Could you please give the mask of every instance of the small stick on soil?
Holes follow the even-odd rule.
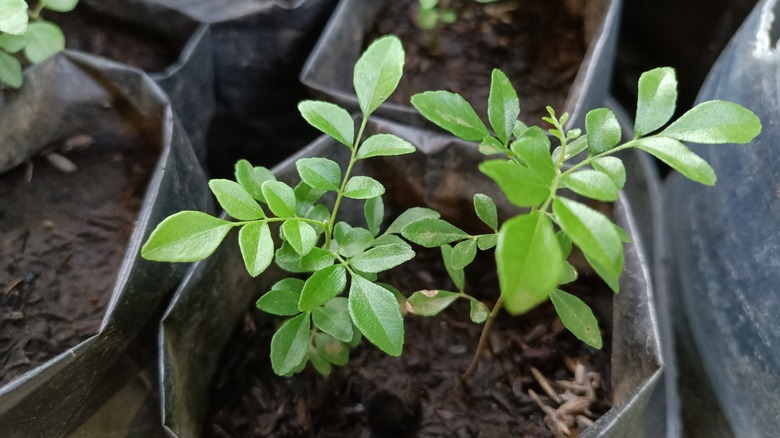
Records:
[[[486,346],[490,331],[498,313],[503,306],[503,297],[499,297],[486,322],[481,333],[477,348],[470,364],[468,368],[461,377],[461,381],[466,381],[476,372],[480,358]]]
[[[556,391],[554,391],[549,381],[543,376],[539,370],[534,367],[530,368],[532,374],[546,394],[557,403],[560,404],[561,400],[559,396]]]

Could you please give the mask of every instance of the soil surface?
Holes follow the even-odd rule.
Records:
[[[166,36],[140,26],[118,20],[93,11],[83,5],[79,5],[75,10],[67,13],[60,13],[45,11],[42,16],[60,26],[66,38],[66,48],[86,52],[137,67],[148,72],[160,72],[177,61],[184,42],[177,42]]]
[[[27,182],[29,169],[22,165],[0,177],[0,385],[5,383],[97,333],[125,251],[127,240],[133,229],[149,175],[154,167],[157,151],[139,145],[137,140],[105,142],[98,135],[94,144],[81,143],[79,149],[61,153],[78,167],[69,174],[58,170],[44,158],[33,159],[32,178]]]
[[[379,36],[391,33],[401,37],[406,53],[404,76],[397,90],[390,99],[397,103],[409,105],[410,97],[419,92],[443,89],[460,94],[475,107],[478,115],[485,117],[492,69],[499,68],[506,74],[518,92],[521,108],[521,119],[527,123],[537,124],[546,113],[545,106],[550,105],[561,113],[569,90],[587,50],[584,32],[583,13],[567,9],[569,2],[562,0],[504,0],[491,4],[483,5],[471,0],[441,0],[439,8],[456,10],[457,20],[452,25],[440,24],[433,30],[423,30],[415,24],[419,6],[417,0],[398,0],[380,14],[381,18],[370,32],[369,42]]]
[[[459,377],[467,369],[482,329],[468,320],[468,304],[458,302],[437,317],[426,318],[409,315],[405,317],[406,335],[403,356],[394,359],[366,342],[352,351],[350,361],[345,367],[335,367],[329,377],[320,376],[310,367],[294,378],[279,378],[272,373],[269,357],[270,341],[275,328],[273,320],[255,309],[249,310],[223,356],[213,396],[213,406],[205,433],[212,437],[483,437],[524,436],[545,437],[564,436],[540,405],[547,405],[550,412],[563,412],[566,400],[577,399],[568,406],[584,401],[559,385],[570,387],[587,376],[591,398],[575,420],[576,413],[570,415],[569,436],[574,436],[591,421],[608,410],[610,371],[609,334],[605,334],[605,351],[592,350],[563,328],[549,303],[522,317],[514,318],[503,312],[494,325],[489,346],[476,373],[467,384],[461,384]],[[440,286],[445,275],[438,251],[419,251],[414,263],[396,268],[391,277],[383,279],[409,291]],[[490,304],[495,300],[494,294],[480,292],[497,290],[494,267],[490,269],[491,257],[481,258],[467,269],[467,278],[475,281],[465,289]],[[602,322],[611,314],[611,293],[594,279],[582,278],[569,289],[591,304]],[[557,402],[545,391],[540,380],[551,381],[551,392],[564,395]],[[593,296],[599,296],[600,306],[593,306]]]

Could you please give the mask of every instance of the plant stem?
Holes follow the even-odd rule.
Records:
[[[479,362],[480,357],[487,345],[489,333],[492,327],[494,321],[500,310],[503,306],[503,297],[499,297],[483,327],[477,348],[470,364],[468,368],[461,377],[461,381],[466,381],[476,372]]]
[[[28,10],[28,17],[34,20],[36,20],[40,18],[40,14],[43,10],[45,5],[43,1],[41,0],[36,4],[35,8],[31,11]]]

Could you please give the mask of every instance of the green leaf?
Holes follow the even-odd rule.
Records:
[[[556,287],[561,276],[563,258],[551,222],[545,214],[537,211],[529,214],[519,215],[505,222],[500,231],[496,251],[496,259],[502,296],[505,301],[506,309],[513,314],[525,313],[547,299],[549,295]]]
[[[0,49],[6,52],[11,53],[16,53],[20,51],[24,48],[28,41],[24,37],[24,35],[15,35],[7,33],[2,33],[4,34],[0,34]]]
[[[23,0],[0,0],[0,32],[16,35],[20,35],[24,34],[28,26],[27,3]]]
[[[486,305],[481,302],[473,300],[470,300],[470,310],[469,314],[471,321],[477,324],[481,324],[485,322],[489,316],[490,312]]]
[[[235,224],[198,211],[182,211],[164,219],[151,234],[141,251],[142,257],[148,260],[170,262],[191,262],[204,259],[213,253],[229,231]]]
[[[424,117],[438,126],[458,137],[468,141],[481,141],[490,134],[484,124],[469,103],[460,95],[444,91],[429,91],[412,96],[411,103]]]
[[[577,280],[578,276],[575,268],[569,262],[565,261],[563,263],[563,270],[561,278],[558,282],[559,286],[560,285],[568,284]]]
[[[439,218],[440,214],[436,211],[432,209],[423,207],[412,207],[400,214],[390,225],[384,234],[399,234],[406,225],[419,220],[429,218]]]
[[[491,234],[489,235],[484,235],[478,238],[477,243],[479,249],[485,251],[496,246],[498,237],[497,234]]]
[[[298,110],[306,121],[313,127],[330,136],[351,149],[353,147],[354,135],[354,120],[345,109],[331,103],[320,101],[307,100],[298,103]]]
[[[459,242],[453,249],[451,255],[451,263],[453,269],[462,269],[464,268],[473,261],[476,255],[477,247],[476,239],[469,239]]]
[[[307,354],[309,348],[310,330],[310,313],[303,313],[286,321],[273,336],[271,343],[271,361],[274,372],[278,375],[285,375],[295,370],[300,364],[306,360]]]
[[[553,212],[559,226],[582,251],[588,259],[596,262],[607,275],[617,278],[622,273],[623,261],[623,249],[621,240],[612,222],[604,215],[580,203],[564,198],[556,198],[553,202]]]
[[[499,140],[492,136],[488,135],[481,142],[478,148],[479,152],[485,155],[494,155],[498,154],[507,155],[507,149]]]
[[[421,290],[413,293],[408,299],[406,303],[406,308],[409,313],[421,316],[435,316],[459,298],[459,294],[452,292],[440,290]]]
[[[549,187],[552,179],[548,179],[513,161],[499,160],[491,160],[481,163],[479,166],[480,171],[496,182],[512,204],[523,207],[531,207],[536,206],[545,201],[549,195]]]
[[[615,228],[618,234],[621,241],[621,242],[625,243],[629,243],[633,242],[631,237],[624,229],[619,226],[615,224]]]
[[[453,264],[452,257],[453,247],[447,244],[441,245],[442,258],[445,266],[445,268],[453,282],[459,291],[463,291],[465,284],[465,274],[463,268],[456,269]]]
[[[402,236],[408,240],[424,247],[431,248],[439,246],[459,240],[465,239],[469,237],[467,233],[442,219],[430,218],[426,218],[411,223],[405,226],[402,230]]]
[[[418,24],[420,28],[427,30],[435,28],[438,21],[438,16],[437,11],[425,8],[421,8],[418,13]]]
[[[370,247],[376,247],[389,244],[395,244],[407,247],[411,250],[411,245],[397,235],[393,234],[384,234],[378,237],[371,243]]]
[[[556,174],[555,166],[551,158],[550,149],[551,145],[549,137],[541,128],[534,126],[524,131],[519,138],[510,145],[511,150],[520,158],[531,171],[540,175],[545,180],[552,180]]]
[[[385,188],[379,181],[367,176],[354,176],[350,178],[345,187],[344,196],[348,198],[357,199],[368,199],[380,196],[385,193]]]
[[[519,100],[515,91],[511,83],[505,74],[500,69],[494,69],[492,72],[490,92],[488,99],[488,116],[491,126],[502,143],[506,144],[512,132],[515,122],[519,116],[520,112]]]
[[[360,107],[364,117],[368,117],[372,113],[392,94],[401,79],[405,55],[401,42],[396,36],[388,35],[378,39],[371,43],[355,64],[353,82]]]
[[[369,231],[363,228],[356,227],[347,232],[339,243],[339,254],[345,257],[354,257],[364,252],[368,248],[369,248],[374,240],[373,234]]]
[[[551,300],[559,316],[565,327],[579,339],[589,345],[597,349],[602,349],[602,340],[597,321],[591,309],[581,300],[575,296],[560,290],[556,289],[550,295]]]
[[[594,170],[586,169],[581,170],[565,175],[562,180],[566,186],[577,194],[594,199],[604,201],[614,201],[618,199],[619,192],[613,181],[605,174]]]
[[[326,206],[321,204],[310,206],[303,206],[302,204],[298,204],[297,212],[301,216],[324,223],[330,220],[330,212]],[[325,231],[324,225],[319,224],[309,223],[315,230],[318,236]]]
[[[688,149],[685,145],[678,141],[670,138],[660,137],[650,138],[641,139],[635,143],[636,147],[649,153],[692,180],[705,185],[714,185],[717,179],[714,171],[708,163],[700,157]]]
[[[339,243],[339,245],[343,244],[345,238],[347,234],[353,227],[349,224],[343,221],[338,221],[335,225],[333,229],[333,236],[335,240]]]
[[[332,371],[332,364],[320,355],[315,346],[309,345],[308,360],[310,361],[317,372],[324,376],[329,376]]]
[[[296,213],[296,199],[293,189],[288,185],[280,181],[270,180],[264,182],[261,187],[262,192],[270,210],[278,217],[295,217]]]
[[[381,196],[367,199],[364,205],[364,215],[366,219],[369,231],[375,236],[379,234],[380,229],[384,216],[384,205]]]
[[[575,140],[567,145],[566,150],[566,154],[563,160],[568,160],[568,159],[577,155],[584,150],[588,148],[588,141],[587,136],[580,136]],[[559,145],[552,153],[551,160],[553,163],[557,163],[563,150]]]
[[[497,232],[498,226],[497,209],[495,203],[489,196],[482,194],[475,194],[473,199],[475,211],[480,220],[493,230]]]
[[[25,57],[32,63],[36,64],[41,62],[53,55],[65,49],[65,37],[60,28],[55,24],[45,21],[38,21],[29,24],[24,36],[27,41],[24,50]]]
[[[333,191],[338,190],[341,180],[341,170],[337,162],[324,158],[302,158],[297,160],[295,164],[302,181],[312,188],[326,191],[331,190]]]
[[[303,182],[299,182],[294,189],[295,197],[299,204],[307,204],[311,205],[315,203],[325,194],[324,190],[315,189]]]
[[[209,187],[216,197],[221,207],[232,217],[239,220],[246,221],[264,218],[265,214],[261,207],[245,189],[238,183],[225,179],[213,179],[208,182]]]
[[[289,272],[297,273],[314,272],[332,265],[334,261],[334,256],[330,252],[318,247],[314,247],[309,253],[302,257],[291,247],[289,243],[285,242],[276,252],[275,261],[278,266]]]
[[[375,134],[364,141],[359,147],[357,155],[357,159],[364,159],[379,156],[393,156],[414,153],[416,149],[412,144],[392,134]]]
[[[402,351],[404,340],[404,325],[398,302],[393,293],[379,285],[371,282],[359,276],[352,276],[352,281],[349,293],[349,311],[355,325],[369,341],[391,356],[399,357]]]
[[[23,78],[22,67],[19,61],[14,57],[4,52],[0,51],[0,82],[1,82],[11,87],[16,89],[20,88],[23,82]]]
[[[348,302],[347,298],[341,297],[334,297],[323,305],[314,310],[312,314],[314,324],[322,331],[344,342],[349,342],[354,338],[352,321],[348,309]]]
[[[668,122],[674,114],[677,96],[677,82],[675,71],[669,67],[661,67],[643,73],[640,77],[638,85],[638,95],[636,117],[634,128],[636,138],[641,137],[658,129]]]
[[[254,278],[264,271],[270,265],[273,260],[274,254],[274,244],[270,229],[267,223],[263,221],[248,223],[242,227],[239,233],[239,244],[241,253],[248,273]]]
[[[438,4],[440,0],[419,0],[419,4],[421,9],[431,9],[435,8]]]
[[[315,245],[317,240],[317,232],[307,223],[300,220],[291,219],[284,222],[281,227],[287,242],[300,256],[304,256],[310,252]]]
[[[688,111],[659,134],[679,140],[692,142],[713,144],[722,143],[732,143],[741,144],[748,143],[761,132],[762,125],[758,117],[751,111],[733,102],[715,100],[701,103]]]
[[[47,9],[58,12],[69,12],[75,9],[77,5],[79,0],[42,0],[44,6]]]
[[[238,160],[235,166],[235,178],[238,183],[255,199],[262,202],[266,202],[261,189],[263,183],[270,180],[275,181],[276,179],[272,172],[267,168],[259,166],[254,168],[248,160]]]
[[[283,316],[291,316],[296,315],[300,312],[298,308],[298,302],[300,298],[300,292],[303,282],[297,279],[293,279],[300,281],[300,287],[296,288],[291,285],[274,285],[271,290],[262,296],[256,303],[256,307],[263,311],[274,315]]]
[[[315,336],[315,346],[318,353],[329,362],[335,365],[340,366],[346,365],[349,359],[349,348],[345,343],[326,333],[317,333]]]
[[[301,311],[311,311],[321,306],[341,293],[346,286],[346,269],[341,265],[332,265],[314,273],[305,283],[302,290],[298,306]]]
[[[621,129],[620,125],[612,111],[606,108],[593,109],[586,114],[586,126],[588,142],[588,147],[590,155],[596,155],[612,149],[620,142],[621,136]]]
[[[370,273],[376,273],[385,271],[402,264],[415,257],[415,252],[409,248],[401,245],[393,244],[389,244],[370,249],[352,258],[349,262],[350,266],[360,271]]]
[[[572,245],[571,241],[564,231],[559,231],[555,234],[561,249],[562,258],[565,259],[571,254],[572,249]]]
[[[595,159],[591,163],[594,169],[606,175],[614,184],[618,190],[622,189],[626,181],[626,171],[624,166],[622,160],[616,157],[608,156]]]

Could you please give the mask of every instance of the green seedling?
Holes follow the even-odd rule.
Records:
[[[677,83],[674,69],[658,68],[641,75],[633,138],[621,144],[621,128],[615,115],[607,108],[595,109],[586,114],[585,133],[578,129],[567,130],[568,113],[557,117],[553,109],[548,107],[549,116],[542,119],[552,127],[546,131],[537,126],[529,127],[519,121],[520,107],[517,95],[506,75],[496,68],[492,74],[487,116],[492,132],[485,125],[468,102],[459,95],[445,91],[426,92],[412,96],[411,103],[425,118],[463,140],[479,142],[479,150],[486,155],[498,157],[481,163],[478,168],[499,186],[509,202],[528,211],[507,220],[498,228],[495,204],[488,196],[478,194],[474,199],[476,214],[491,229],[498,232],[494,235],[469,235],[440,219],[410,224],[401,231],[404,238],[427,247],[441,246],[444,263],[459,291],[421,291],[411,296],[412,309],[431,301],[448,304],[458,298],[474,299],[464,294],[464,268],[473,260],[477,249],[484,250],[496,246],[495,256],[501,291],[500,297],[487,318],[475,359],[464,377],[473,373],[492,321],[503,306],[513,315],[522,314],[550,299],[563,323],[576,337],[595,348],[603,347],[597,321],[589,307],[577,297],[561,290],[560,286],[575,280],[578,274],[567,259],[574,244],[581,250],[589,264],[616,294],[619,290],[619,278],[623,269],[623,244],[629,240],[627,234],[607,217],[577,199],[564,195],[559,189],[567,189],[583,198],[609,202],[616,201],[626,180],[626,169],[616,153],[631,148],[646,151],[694,181],[711,186],[716,182],[715,173],[708,163],[688,149],[681,141],[709,144],[750,142],[761,130],[761,122],[751,111],[737,104],[724,101],[704,101],[670,124],[677,98]],[[481,321],[486,312],[482,304],[477,304]],[[553,150],[550,138],[559,143]],[[439,305],[436,312],[447,306]]]
[[[586,117],[586,135],[576,129],[566,130],[567,114],[558,118],[552,110],[545,120],[553,126],[547,131],[518,122],[520,110],[517,94],[504,73],[494,70],[487,113],[492,133],[461,96],[441,90],[414,95],[411,103],[427,118],[463,140],[479,142],[480,152],[504,157],[483,162],[478,168],[499,186],[512,204],[530,210],[500,224],[494,200],[480,193],[474,197],[475,213],[491,231],[472,235],[443,220],[437,211],[418,207],[407,210],[383,229],[385,186],[371,177],[352,174],[356,162],[374,157],[410,154],[416,147],[391,134],[376,134],[363,139],[367,118],[393,93],[402,75],[404,51],[398,38],[386,35],[370,45],[355,65],[353,82],[362,116],[358,129],[346,109],[327,102],[305,100],[298,105],[304,119],[351,151],[346,168],[326,158],[301,158],[295,163],[301,182],[294,187],[276,179],[269,170],[242,160],[236,164],[235,181],[218,179],[208,183],[222,208],[235,220],[228,221],[197,211],[182,211],[161,221],[141,250],[143,257],[152,261],[187,262],[202,260],[214,252],[231,229],[238,228],[238,242],[246,269],[252,277],[263,273],[273,262],[291,275],[273,285],[257,302],[258,309],[286,318],[271,340],[271,365],[277,374],[290,377],[310,364],[323,375],[348,362],[350,351],[363,337],[391,356],[400,356],[404,341],[403,308],[413,315],[434,316],[460,298],[470,302],[470,320],[485,325],[475,357],[466,375],[473,372],[493,320],[502,308],[520,315],[550,298],[566,327],[587,344],[601,348],[601,335],[594,314],[580,299],[559,289],[578,275],[566,259],[576,244],[596,271],[616,293],[623,265],[623,243],[627,241],[626,233],[599,212],[558,192],[562,188],[599,201],[615,201],[625,181],[625,167],[613,154],[632,147],[648,151],[692,179],[709,185],[715,182],[714,171],[680,142],[746,143],[759,133],[761,124],[749,110],[725,101],[704,102],[658,132],[671,119],[677,97],[674,71],[665,67],[645,73],[640,80],[635,138],[620,145],[621,132],[615,116],[607,109],[592,110]],[[377,283],[377,275],[415,258],[415,251],[403,238],[428,248],[440,247],[446,268],[457,290],[419,290],[407,298],[389,285]],[[464,268],[474,260],[477,251],[494,249],[502,293],[492,309],[466,293]],[[366,227],[339,221],[339,210],[345,198],[362,201]],[[551,137],[560,143],[551,153]],[[576,156],[582,160],[564,168]],[[334,201],[322,202],[325,193]]]
[[[13,88],[19,88],[22,84],[22,62],[37,64],[57,53],[65,48],[65,38],[63,32],[56,24],[42,19],[41,14],[45,9],[56,12],[71,12],[76,6],[79,0],[39,0],[34,9],[28,9],[27,1],[21,0],[0,0],[0,83]]]
[[[423,29],[434,29],[440,24],[454,24],[457,20],[457,14],[454,10],[447,7],[442,7],[440,0],[419,0],[418,21],[418,26]],[[485,4],[489,3],[493,3],[500,0],[473,0],[477,3]]]

